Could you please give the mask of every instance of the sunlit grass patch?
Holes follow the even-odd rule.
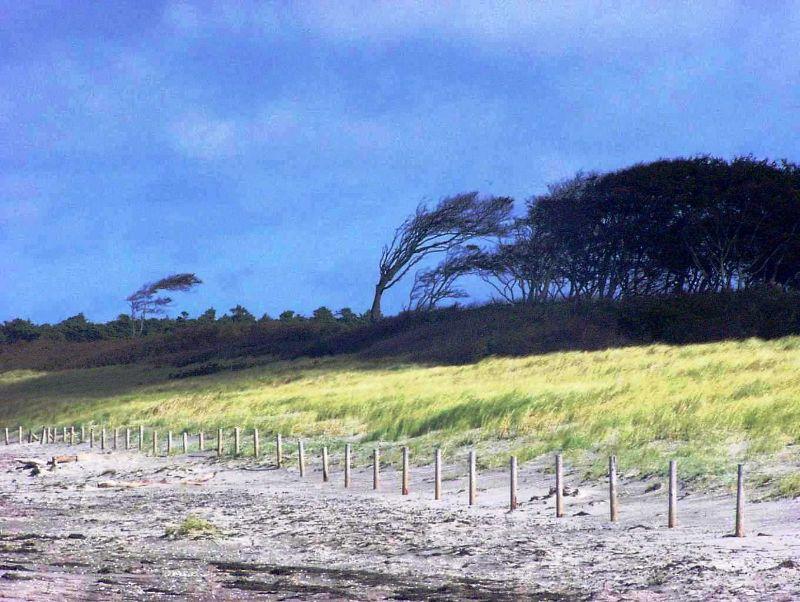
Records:
[[[164,537],[170,539],[188,538],[195,539],[210,537],[217,537],[220,533],[219,529],[209,521],[195,515],[190,514],[179,524],[174,526],[170,526],[165,529]]]
[[[632,475],[662,474],[669,458],[678,458],[682,478],[700,479],[728,474],[736,463],[773,455],[800,440],[800,338],[790,337],[773,341],[747,340],[685,346],[652,345],[591,352],[563,352],[516,358],[492,358],[461,366],[418,365],[393,361],[362,361],[346,356],[278,362],[191,378],[168,379],[169,370],[144,366],[125,366],[48,373],[21,371],[0,374],[0,420],[10,426],[52,424],[148,425],[175,431],[239,427],[260,429],[264,437],[279,431],[289,438],[305,437],[311,451],[324,442],[338,450],[346,438],[354,444],[359,459],[367,459],[372,446],[383,445],[390,460],[399,454],[399,445],[410,445],[414,462],[428,463],[436,446],[455,455],[467,447],[477,447],[480,467],[503,466],[512,452],[523,461],[560,450],[592,478],[604,474],[608,454],[618,454],[621,470]]]
[[[784,475],[778,482],[778,492],[779,496],[793,498],[800,497],[800,472],[796,472],[792,474]]]

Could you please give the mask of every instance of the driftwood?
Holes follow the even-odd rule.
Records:
[[[105,480],[97,483],[97,488],[135,488],[151,484],[151,482],[145,481],[125,481]]]
[[[78,455],[56,455],[58,456],[53,456],[49,462],[50,465],[54,465],[66,463],[77,462],[81,459]]]
[[[178,481],[180,484],[195,485],[201,485],[206,483],[215,477],[217,473],[215,472],[209,474],[203,475],[196,478],[185,478]]]
[[[35,458],[15,458],[14,461],[23,465],[19,468],[26,469],[34,468],[36,467],[43,466],[47,463],[45,461]]]

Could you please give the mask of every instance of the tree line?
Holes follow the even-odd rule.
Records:
[[[311,316],[306,317],[291,310],[284,311],[275,319],[264,313],[259,319],[240,304],[219,316],[214,308],[209,308],[193,319],[183,310],[175,319],[158,313],[143,318],[139,315],[121,314],[113,320],[103,323],[90,322],[82,312],[55,324],[37,324],[25,319],[14,319],[0,324],[0,344],[39,340],[79,342],[128,338],[171,333],[192,328],[214,326],[221,328],[237,328],[274,323],[279,324],[350,324],[363,323],[367,318],[356,314],[348,307],[335,312],[323,306],[313,311]]]
[[[417,271],[411,294],[411,308],[423,310],[467,296],[460,284],[466,276],[475,275],[491,286],[496,301],[527,302],[580,298],[619,299],[632,296],[650,296],[738,290],[767,286],[796,291],[800,285],[800,172],[796,164],[741,157],[728,161],[710,156],[643,163],[604,174],[580,174],[549,187],[547,193],[528,199],[523,217],[512,218],[506,199],[469,197],[492,211],[491,228],[438,250],[445,256],[437,266]],[[402,240],[417,224],[404,224],[398,232]],[[430,213],[447,208],[448,198]]]
[[[464,279],[476,277],[488,285],[496,302],[529,303],[562,299],[610,299],[740,290],[758,287],[800,289],[800,167],[787,161],[759,160],[749,156],[729,160],[702,156],[641,163],[608,173],[580,173],[527,200],[520,216],[509,197],[481,196],[476,191],[449,196],[430,206],[422,203],[399,227],[381,252],[371,308],[361,315],[346,307],[335,313],[321,306],[308,318],[287,310],[278,316],[278,322],[336,322],[352,324],[381,319],[383,295],[414,271],[408,306],[409,311],[426,311],[467,298]],[[81,313],[54,325],[37,325],[21,318],[0,324],[0,343],[41,338],[74,341],[141,336],[206,324],[235,325],[271,322],[267,314],[258,319],[240,304],[218,318],[213,308],[192,319],[184,312],[172,319],[164,314],[174,301],[166,293],[183,292],[202,284],[198,276],[184,272],[144,285],[126,299],[130,311],[105,324],[90,323]],[[437,265],[426,265],[433,255],[441,258]]]

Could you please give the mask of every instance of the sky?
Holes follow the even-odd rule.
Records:
[[[81,312],[93,320],[109,320],[126,311],[125,297],[140,285],[174,272],[195,272],[204,282],[197,290],[177,296],[174,309],[195,315],[212,305],[220,313],[240,303],[258,316],[290,309],[307,314],[320,305],[364,311],[370,306],[381,248],[399,223],[419,204],[464,191],[513,196],[521,208],[525,200],[578,171],[603,171],[657,158],[701,154],[800,159],[800,2],[349,2],[158,2],[154,1],[52,2],[0,0],[0,321],[17,317],[53,322]],[[406,304],[410,280],[386,294],[384,310],[393,314]]]

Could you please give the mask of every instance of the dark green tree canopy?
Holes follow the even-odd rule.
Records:
[[[704,156],[647,162],[606,174],[577,174],[574,178],[550,187],[547,193],[528,200],[526,216],[491,250],[472,254],[472,267],[461,272],[479,274],[506,301],[564,298],[620,298],[628,296],[740,290],[756,286],[774,286],[790,289],[800,288],[800,170],[795,164],[742,157],[730,161]],[[443,265],[438,274],[452,274]]]

